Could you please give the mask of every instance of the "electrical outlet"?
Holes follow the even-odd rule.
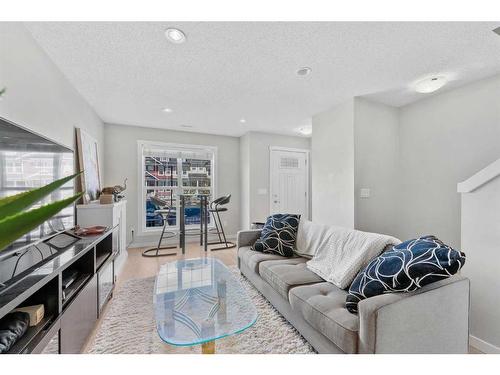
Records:
[[[361,188],[360,191],[360,198],[370,198],[371,193],[369,188]]]

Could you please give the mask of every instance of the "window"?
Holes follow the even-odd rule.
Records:
[[[151,199],[152,195],[166,202],[171,206],[171,214],[167,219],[169,226],[178,227],[177,212],[179,212],[179,194],[185,194],[185,214],[187,227],[200,225],[199,194],[209,194],[209,201],[213,199],[215,193],[215,173],[216,147],[208,146],[198,146],[139,141],[139,162],[141,179],[139,192],[140,196],[140,220],[142,232],[160,230],[163,225],[163,216],[154,213],[159,207]]]

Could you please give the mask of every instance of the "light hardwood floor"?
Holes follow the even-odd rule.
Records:
[[[117,289],[125,282],[130,279],[137,278],[144,278],[154,276],[158,273],[160,266],[168,262],[171,262],[178,259],[184,259],[203,257],[207,256],[217,258],[227,265],[236,265],[237,261],[236,256],[236,248],[225,250],[220,250],[211,252],[209,247],[209,251],[205,253],[202,247],[195,243],[191,243],[186,245],[186,254],[183,256],[180,249],[170,249],[171,253],[177,251],[178,255],[154,258],[143,257],[142,252],[144,248],[132,248],[128,250],[128,258],[121,273],[118,277],[116,285]]]
[[[128,248],[128,257],[123,269],[117,279],[114,293],[116,293],[127,280],[139,278],[145,278],[154,276],[158,273],[160,266],[168,262],[174,261],[178,259],[184,259],[204,257],[216,257],[228,266],[237,264],[236,248],[211,252],[210,247],[206,254],[200,245],[196,243],[188,243],[186,246],[186,254],[182,255],[180,249],[172,249],[168,252],[177,252],[177,255],[154,258],[143,257],[142,252],[145,248]],[[84,347],[83,353],[87,352],[90,344],[101,324],[103,318],[106,314],[112,301],[112,299],[107,305],[96,324]]]

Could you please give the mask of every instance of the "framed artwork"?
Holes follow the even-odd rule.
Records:
[[[80,177],[81,187],[81,191],[85,191],[83,198],[83,203],[88,204],[99,198],[101,188],[99,171],[98,150],[98,144],[96,140],[83,130],[77,127],[76,130],[78,164],[79,170],[84,172]]]

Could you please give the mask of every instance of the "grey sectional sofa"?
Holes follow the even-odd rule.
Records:
[[[286,258],[277,255],[261,253],[251,250],[251,246],[260,236],[260,230],[239,231],[237,238],[238,252],[238,266],[241,272],[303,336],[319,353],[467,353],[469,333],[469,280],[459,275],[428,285],[414,292],[408,293],[387,294],[369,298],[360,302],[358,315],[352,314],[345,309],[345,300],[347,292],[322,279],[306,267],[307,259],[302,257]]]

